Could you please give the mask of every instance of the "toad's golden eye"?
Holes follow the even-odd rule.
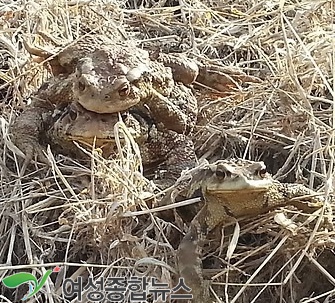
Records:
[[[222,167],[218,166],[215,172],[216,175],[218,179],[224,179],[228,177],[230,177],[231,173]]]
[[[258,175],[262,178],[265,178],[267,173],[266,169],[264,168],[263,168],[258,171]]]
[[[84,91],[86,87],[85,83],[84,83],[81,81],[78,82],[78,87],[79,91],[83,92]]]
[[[74,121],[75,119],[76,121],[77,116],[77,112],[72,109],[69,110],[69,115],[70,119]]]
[[[125,96],[129,95],[130,91],[130,87],[128,83],[124,83],[118,90],[119,95],[121,96]]]

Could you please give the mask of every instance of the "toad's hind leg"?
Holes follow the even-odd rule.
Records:
[[[149,141],[141,146],[142,161],[147,164],[160,162],[159,163],[165,164],[167,171],[162,174],[160,169],[156,173],[159,177],[155,181],[160,187],[165,188],[172,186],[180,176],[182,171],[187,169],[192,168],[196,165],[196,156],[194,150],[193,142],[186,136],[182,134],[179,134],[173,131],[164,129],[164,131],[155,129],[150,131]]]
[[[25,110],[20,116],[16,118],[11,128],[12,138],[14,144],[24,153],[26,158],[25,165],[27,165],[33,158],[35,155],[41,161],[45,163],[49,163],[46,157],[43,153],[43,148],[41,144],[45,143],[46,139],[44,137],[46,127],[47,123],[47,117],[51,117],[51,108],[45,104],[34,104],[34,105]]]
[[[195,167],[196,163],[196,157],[193,143],[187,136],[180,134],[173,135],[174,139],[174,144],[173,146],[167,155],[167,159],[166,162],[168,174],[176,180],[180,177],[182,171]]]

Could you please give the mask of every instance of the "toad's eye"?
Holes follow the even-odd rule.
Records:
[[[70,119],[74,121],[75,119],[76,121],[77,116],[77,112],[72,109],[70,109],[69,112]]]
[[[83,92],[84,91],[86,87],[85,83],[84,83],[81,81],[78,82],[78,87],[79,91]]]
[[[119,95],[121,96],[125,96],[129,95],[130,91],[130,87],[128,83],[124,83],[118,90]]]
[[[267,170],[264,168],[260,169],[258,172],[258,174],[261,178],[265,178],[267,173]]]
[[[221,167],[217,167],[216,171],[215,172],[216,175],[218,179],[224,179],[231,176],[231,173],[223,168]]]

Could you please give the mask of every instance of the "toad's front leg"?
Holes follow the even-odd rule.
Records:
[[[195,97],[190,89],[181,84],[175,84],[170,96],[166,97],[153,90],[151,98],[147,101],[145,103],[148,107],[155,122],[160,123],[168,130],[172,130],[180,134],[188,134],[193,128],[196,122],[198,110],[197,101]]]
[[[191,223],[188,231],[182,240],[179,246],[177,255],[178,259],[178,265],[180,276],[184,278],[187,286],[192,288],[193,302],[209,302],[209,283],[203,278],[202,257],[202,249],[206,241],[206,239],[210,231],[214,229],[219,223],[227,224],[236,220],[227,214],[226,215],[224,207],[221,205],[217,211],[219,215],[216,218],[220,217],[220,221],[213,219],[213,214],[214,208],[208,207],[211,205],[206,203],[194,218]]]

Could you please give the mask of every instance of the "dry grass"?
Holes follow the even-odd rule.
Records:
[[[112,35],[118,27],[126,37],[136,39],[141,47],[152,49],[161,49],[166,52],[182,52],[206,64],[222,62],[228,66],[237,66],[247,74],[262,79],[261,83],[238,83],[238,88],[223,96],[195,85],[201,110],[198,123],[193,135],[199,160],[205,158],[212,161],[219,158],[239,157],[264,160],[277,179],[282,181],[301,182],[328,195],[333,189],[334,157],[334,71],[335,45],[334,29],[335,7],[332,1],[181,1],[49,1],[7,1],[0,3],[0,51],[2,56],[0,73],[1,111],[1,164],[0,278],[19,271],[29,271],[38,276],[56,265],[63,266],[59,279],[49,279],[36,298],[41,302],[63,302],[61,284],[65,277],[95,277],[144,275],[157,277],[160,281],[175,285],[177,276],[175,254],[185,225],[179,217],[165,221],[149,210],[155,202],[155,187],[141,175],[141,160],[136,147],[130,137],[119,146],[119,156],[112,160],[102,159],[98,150],[92,152],[91,161],[83,165],[61,155],[54,156],[49,150],[50,168],[39,164],[22,172],[19,157],[11,143],[9,125],[24,107],[31,94],[49,76],[42,63],[33,61],[21,44],[23,38],[52,51],[62,48],[39,38],[38,31],[45,31],[57,38],[57,44],[63,45],[90,31]],[[205,248],[205,276],[213,280],[212,294],[228,302],[330,302],[335,284],[335,259],[332,249],[334,242],[333,233],[318,230],[319,220],[285,209],[292,222],[284,229],[280,215],[271,212],[251,221],[241,222],[239,227],[225,229],[225,237],[215,237]],[[0,294],[1,302],[17,302],[28,289],[23,286],[17,291],[2,287]],[[126,131],[120,124],[120,131]]]

